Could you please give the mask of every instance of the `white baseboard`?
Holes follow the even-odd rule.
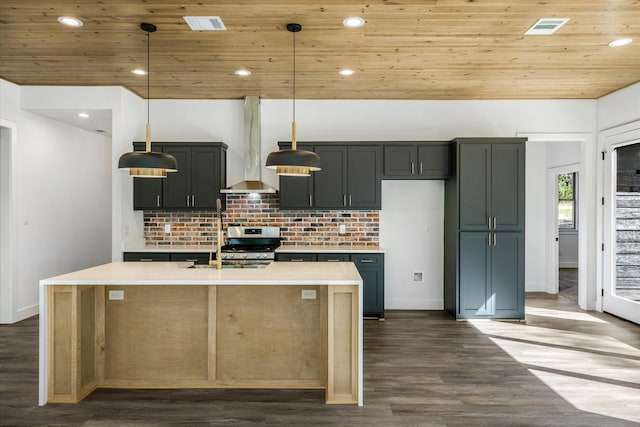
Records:
[[[528,292],[548,292],[548,290],[545,283],[526,283],[525,286],[525,293]]]
[[[578,268],[578,262],[576,261],[560,261],[559,264],[559,268]]]
[[[33,304],[35,305],[28,306],[17,310],[15,322],[17,322],[33,316],[38,314],[39,312],[39,304]]]
[[[444,301],[441,299],[386,299],[385,302],[385,309],[392,310],[444,310]]]

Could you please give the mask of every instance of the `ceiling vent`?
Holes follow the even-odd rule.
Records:
[[[525,32],[525,35],[548,35],[552,34],[569,21],[569,18],[544,18],[539,20]]]
[[[183,18],[193,31],[226,31],[226,27],[219,16],[184,16]]]

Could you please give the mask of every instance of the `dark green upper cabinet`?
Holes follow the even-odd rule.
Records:
[[[140,178],[133,178],[134,208],[139,210],[146,209],[157,209],[162,207],[162,179]],[[134,144],[134,151],[144,151],[146,144],[138,142]]]
[[[374,144],[368,145],[360,143],[323,143],[299,144],[299,148],[317,152],[320,158],[322,170],[317,172],[313,172],[309,178],[301,177],[280,177],[280,208],[285,209],[381,209],[381,149],[380,145]],[[280,142],[280,148],[290,148],[290,143]]]
[[[347,184],[347,203],[350,208],[356,207],[364,209],[371,209],[373,210],[381,208],[381,167],[382,162],[381,147],[377,146],[348,146]]]
[[[520,231],[524,225],[524,143],[484,143],[462,142],[459,147],[460,230],[477,230]]]
[[[199,142],[193,143],[185,142],[183,143],[153,143],[153,150],[169,153],[176,158],[178,165],[178,172],[168,173],[166,179],[134,179],[134,209],[198,209],[209,210],[216,209],[216,199],[220,198],[224,207],[226,198],[221,197],[220,190],[226,186],[226,144],[215,142]],[[143,181],[154,181],[148,183]]]
[[[440,144],[418,145],[418,169],[417,173],[419,177],[430,179],[446,179],[450,173],[450,151],[449,142]]]
[[[459,147],[459,174],[458,178],[460,191],[460,230],[485,230],[489,229],[490,213],[490,195],[489,191],[490,179],[490,168],[491,144],[467,144]]]
[[[384,145],[384,170],[383,179],[446,179],[450,173],[450,165],[449,142],[421,142],[412,144],[392,143],[388,143]]]
[[[221,148],[206,146],[194,146],[191,150],[191,183],[192,207],[199,209],[216,209],[216,200],[220,198],[224,207],[226,198],[221,196],[220,190],[226,187],[226,162],[221,161],[223,154]],[[212,165],[220,165],[216,167],[212,167]]]
[[[174,156],[178,164],[178,171],[174,173],[168,173],[163,183],[163,208],[189,208],[191,203],[191,148],[186,146],[178,145],[169,145],[163,147],[163,151]]]
[[[417,156],[416,145],[412,144],[408,145],[398,145],[384,145],[384,177],[410,177],[415,175],[415,168]]]
[[[321,159],[321,170],[313,173],[314,186],[313,184],[314,207],[322,209],[339,209],[348,206],[347,193],[347,146],[316,146],[315,151]]]
[[[279,182],[280,202],[281,209],[305,209],[313,206],[312,194],[313,190],[313,175],[308,177],[280,176]],[[313,151],[313,147],[303,144],[298,144],[298,149],[309,151]],[[284,145],[280,147],[285,149]],[[290,148],[290,145],[286,148]]]

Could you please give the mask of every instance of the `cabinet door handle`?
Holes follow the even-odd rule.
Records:
[[[293,258],[289,260],[292,262],[301,262],[305,261],[301,258]]]
[[[186,206],[189,207],[190,198],[188,194],[186,197]]]
[[[191,206],[194,207],[195,207],[195,195],[192,195],[191,198]]]
[[[349,204],[347,205],[352,206],[352,196],[353,195],[349,194]]]
[[[414,162],[411,162],[411,175],[414,175],[415,171],[415,166]]]
[[[160,207],[160,195],[157,195],[157,207]]]
[[[488,229],[491,230],[491,217],[488,217],[488,223],[487,223],[488,225]]]
[[[309,196],[309,205],[310,207],[313,206],[313,196],[311,193]]]
[[[496,237],[497,233],[493,233],[493,246],[496,246]]]
[[[491,233],[488,233],[487,237],[488,245],[489,246],[491,246]]]
[[[359,261],[362,263],[371,263],[375,262],[371,259],[363,259]]]
[[[154,260],[151,258],[142,258],[138,260],[141,262],[151,262]]]
[[[496,217],[493,217],[493,229],[497,229],[496,224]]]
[[[194,262],[194,263],[198,261],[198,259],[185,259],[185,262]]]
[[[343,206],[347,206],[346,196],[347,198],[346,194],[344,195],[343,196]]]
[[[325,261],[330,262],[340,262],[340,260],[338,259],[328,259]]]
[[[422,175],[423,173],[423,162],[420,162],[419,165],[419,175]]]

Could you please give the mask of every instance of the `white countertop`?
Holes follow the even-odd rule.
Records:
[[[115,262],[46,279],[40,280],[40,286],[57,285],[116,285],[120,286],[135,285],[362,285],[362,280],[354,264],[350,262],[316,263],[273,262],[265,268],[241,268],[220,270],[204,268],[186,268],[191,262]]]

